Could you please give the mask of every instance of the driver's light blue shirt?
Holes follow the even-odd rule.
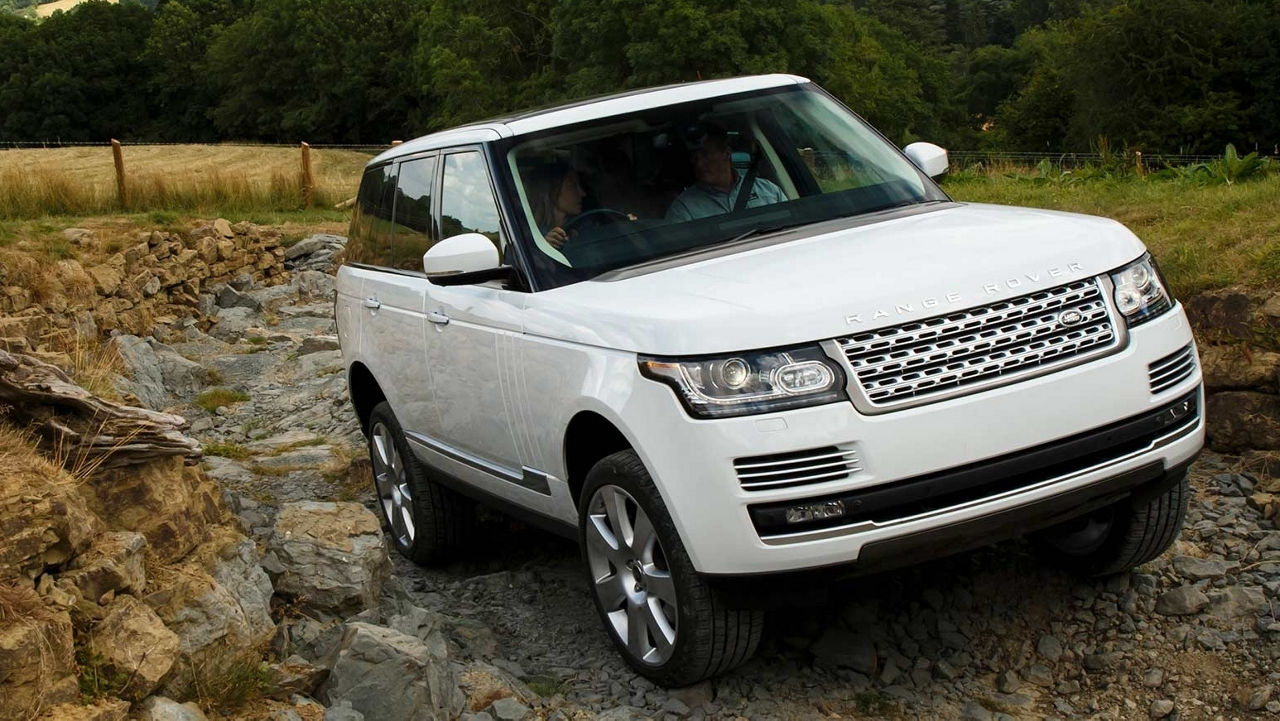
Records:
[[[730,212],[736,203],[744,178],[743,174],[738,174],[733,188],[728,192],[700,184],[696,184],[685,189],[672,203],[665,215],[667,220],[684,221],[708,217]],[[753,191],[746,201],[746,207],[756,207],[786,201],[786,195],[777,185],[764,178],[755,178],[753,185]]]

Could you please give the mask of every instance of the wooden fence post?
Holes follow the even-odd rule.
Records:
[[[121,143],[115,139],[111,139],[111,144],[115,169],[118,198],[121,207],[127,207],[128,202],[126,182]]]
[[[304,207],[310,208],[312,206],[314,197],[314,185],[310,153],[310,147],[308,143],[302,141],[301,146],[302,168],[302,178]]]

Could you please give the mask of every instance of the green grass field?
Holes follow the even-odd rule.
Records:
[[[1138,235],[1156,256],[1175,294],[1183,296],[1214,288],[1237,284],[1280,289],[1280,175],[1275,174],[1234,184],[1202,186],[1191,182],[1133,177],[1064,183],[1032,177],[1031,173],[1000,173],[987,175],[961,175],[943,183],[945,190],[959,201],[1027,206],[1099,215],[1120,221]]]

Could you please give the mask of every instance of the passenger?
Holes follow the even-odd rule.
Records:
[[[585,194],[581,187],[577,172],[567,165],[560,163],[551,163],[535,169],[528,185],[530,205],[539,231],[549,245],[558,250],[562,248],[569,238],[564,228],[568,221],[582,212],[582,201]]]
[[[685,189],[672,203],[666,213],[666,220],[687,221],[730,212],[736,204],[744,177],[738,174],[732,165],[732,157],[725,129],[711,125],[693,156],[695,184]],[[788,200],[785,193],[774,183],[766,179],[756,177],[745,207],[756,207]]]

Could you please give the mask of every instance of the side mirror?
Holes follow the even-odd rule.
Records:
[[[934,144],[925,142],[916,142],[905,147],[904,153],[919,169],[931,177],[937,177],[948,171],[949,163],[946,150]]]
[[[492,240],[479,233],[464,233],[444,239],[432,246],[423,254],[423,268],[425,273],[432,282],[438,282],[454,276],[469,276],[474,273],[497,270],[500,266],[498,252]]]

